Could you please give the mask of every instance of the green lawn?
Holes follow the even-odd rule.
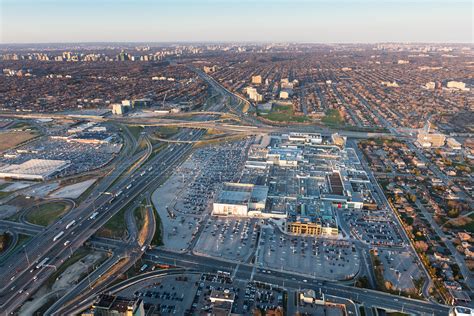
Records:
[[[32,208],[26,216],[26,220],[31,223],[43,226],[47,226],[51,224],[63,215],[69,210],[69,205],[65,203],[61,202],[48,202],[50,203],[45,203]]]
[[[275,105],[271,111],[266,115],[264,116],[266,119],[278,122],[297,122],[301,123],[310,121],[309,117],[295,115],[291,105]]]

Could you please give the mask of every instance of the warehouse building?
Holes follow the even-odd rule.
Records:
[[[18,179],[25,180],[36,180],[43,181],[51,177],[56,173],[64,169],[70,165],[70,161],[60,160],[36,159],[32,159],[20,164],[8,164],[4,166],[0,167],[0,178]]]

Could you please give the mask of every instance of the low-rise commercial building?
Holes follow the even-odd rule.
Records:
[[[66,168],[71,163],[68,161],[60,160],[38,159],[32,159],[20,164],[8,164],[4,166],[0,167],[0,178],[20,179],[25,180],[38,180],[43,181],[49,178],[58,172]]]
[[[145,316],[144,304],[142,300],[138,298],[132,299],[111,295],[101,294],[93,305],[90,311],[82,314],[83,315],[106,316]]]
[[[213,209],[212,214],[222,216],[256,216],[260,214],[263,209],[264,211],[268,192],[268,187],[250,184],[234,183],[224,183],[224,184],[213,204]]]

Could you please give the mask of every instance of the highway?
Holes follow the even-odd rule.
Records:
[[[81,206],[70,212],[61,220],[51,225],[34,238],[24,249],[29,259],[25,261],[25,254],[22,250],[9,257],[3,265],[4,271],[0,277],[0,282],[3,286],[0,295],[0,307],[6,314],[14,310],[25,301],[28,296],[40,286],[54,270],[58,266],[62,263],[116,213],[123,207],[139,196],[143,191],[161,181],[161,177],[171,170],[193,147],[189,144],[170,144],[161,151],[141,168],[143,176],[138,175],[138,170],[113,186],[113,190],[99,195],[84,206]],[[178,138],[194,140],[200,138],[206,132],[202,130],[185,130],[179,133]],[[30,272],[37,262],[49,257],[48,266],[35,271]],[[66,231],[65,225],[74,219],[77,224]],[[65,232],[63,236],[57,240],[53,241],[53,237],[61,231]],[[99,212],[95,220],[89,218],[94,212]],[[68,247],[61,245],[67,240],[71,241]],[[125,189],[129,184],[133,184],[129,190]],[[32,275],[37,275],[37,279],[33,281]]]
[[[7,221],[0,221],[0,229],[8,229],[35,236],[31,241],[8,256],[0,265],[2,272],[0,276],[0,309],[4,315],[14,312],[33,292],[37,290],[60,265],[89,239],[94,248],[113,250],[113,255],[97,269],[75,286],[46,312],[51,315],[62,314],[70,309],[61,309],[66,305],[75,310],[87,303],[108,284],[127,269],[142,256],[151,261],[182,267],[189,270],[203,272],[230,271],[237,279],[262,281],[293,289],[305,287],[321,288],[324,293],[361,302],[368,307],[377,307],[422,315],[447,315],[448,307],[431,302],[415,300],[380,292],[348,286],[340,283],[290,272],[270,270],[263,271],[250,264],[233,262],[195,255],[191,253],[179,254],[161,249],[141,250],[136,242],[137,230],[131,229],[133,237],[127,243],[100,238],[91,238],[104,224],[122,208],[149,197],[150,192],[162,182],[192,149],[194,143],[200,139],[208,128],[218,129],[230,132],[251,134],[264,133],[283,133],[293,131],[317,132],[329,137],[335,131],[324,127],[309,125],[282,127],[265,125],[254,117],[246,115],[235,108],[231,109],[245,125],[233,125],[218,121],[167,120],[160,118],[131,118],[121,119],[110,117],[95,119],[115,123],[124,123],[145,126],[179,126],[184,128],[176,137],[168,140],[166,147],[151,158],[151,145],[147,138],[147,149],[145,153],[133,154],[138,145],[136,140],[125,127],[125,134],[128,146],[124,149],[125,154],[118,159],[116,166],[93,191],[88,198],[57,222],[45,228],[38,227],[25,223],[14,223]],[[235,102],[240,103],[248,101],[229,91],[214,79],[198,69],[192,69],[224,97],[222,99],[231,98],[231,104]],[[375,133],[352,131],[338,131],[340,135],[352,138],[363,138],[392,135],[397,131],[388,123],[389,133]],[[117,272],[107,275],[110,268],[125,259],[125,265]],[[375,185],[385,206],[390,207],[380,187]],[[127,221],[132,229],[132,216],[128,213]],[[38,114],[18,115],[13,117],[34,117]],[[46,261],[46,265],[36,268],[37,262]],[[59,118],[70,117],[60,114],[47,117]],[[75,219],[75,225],[66,229],[65,226]],[[91,284],[101,279],[100,284],[92,289]],[[373,181],[377,184],[370,170],[366,170]],[[382,116],[377,112],[380,121],[385,122]],[[148,245],[150,241],[149,235],[144,244]],[[429,284],[423,289],[426,296]],[[349,142],[358,152],[355,143]],[[369,274],[372,284],[374,275]],[[197,131],[189,128],[204,128]],[[61,237],[55,237],[62,231]],[[68,245],[64,245],[65,241],[69,241]],[[370,269],[366,262],[365,266]]]

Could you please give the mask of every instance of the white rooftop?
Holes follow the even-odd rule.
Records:
[[[0,177],[16,177],[24,175],[38,176],[44,178],[45,178],[69,165],[70,161],[60,160],[36,159],[32,159],[20,164],[10,164],[0,167]]]

